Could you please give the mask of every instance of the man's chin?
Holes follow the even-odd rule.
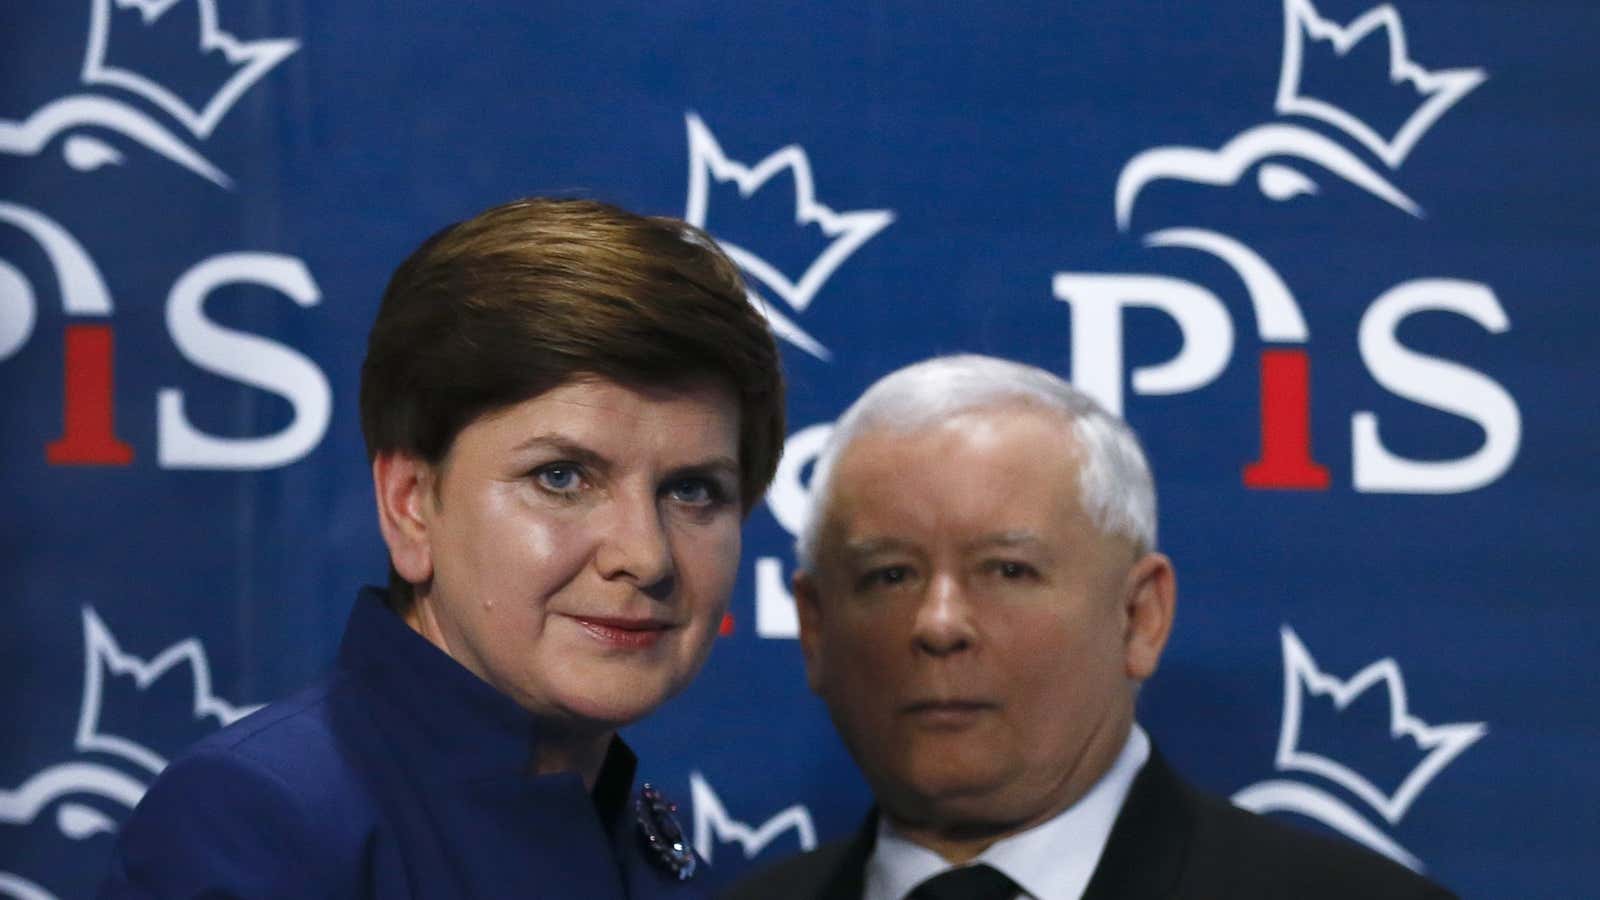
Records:
[[[1032,806],[1040,799],[1021,796],[999,772],[952,769],[925,772],[890,789],[876,791],[892,819],[921,827],[949,830],[972,830],[975,836],[994,831],[1006,832],[1017,822],[1029,818]]]

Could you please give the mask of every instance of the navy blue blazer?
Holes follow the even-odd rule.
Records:
[[[413,631],[385,606],[383,591],[362,590],[345,631],[335,670],[319,683],[206,738],[172,763],[157,779],[121,831],[101,897],[376,898],[699,898],[702,878],[679,879],[670,864],[643,841],[633,800],[633,755],[615,740],[591,797],[576,774],[525,775],[535,736],[532,716]]]

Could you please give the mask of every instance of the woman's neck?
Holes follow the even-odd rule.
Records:
[[[579,736],[563,734],[558,731],[541,730],[530,764],[530,774],[543,775],[575,771],[581,778],[586,789],[592,793],[615,733],[610,731]]]

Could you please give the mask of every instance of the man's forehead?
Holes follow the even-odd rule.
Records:
[[[855,481],[881,479],[886,472],[922,477],[931,481],[995,475],[1030,476],[1036,481],[1050,477],[1075,486],[1080,469],[1081,451],[1072,423],[1059,411],[1019,402],[961,410],[935,422],[907,427],[889,423],[863,427],[836,456],[828,488],[836,494],[842,489],[860,490]],[[958,461],[969,466],[965,470],[952,467]]]
[[[1063,519],[1083,515],[1079,503],[1077,451],[1067,424],[1056,415],[1028,409],[984,409],[911,430],[882,427],[861,433],[839,456],[829,482],[819,542],[860,556],[937,536],[942,543],[967,549],[1050,544],[1069,536],[1077,528],[1063,528]]]
[[[1051,543],[1046,537],[1031,530],[1008,530],[974,535],[957,542],[957,549],[964,553],[975,553],[993,549],[1009,549],[1045,552],[1051,549]],[[892,535],[868,535],[856,537],[843,536],[839,543],[839,551],[847,557],[862,558],[915,550],[918,546],[916,541]]]

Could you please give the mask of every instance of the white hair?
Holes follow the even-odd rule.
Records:
[[[1137,437],[1127,423],[1068,382],[1043,369],[997,358],[970,354],[939,357],[904,367],[876,381],[839,419],[815,463],[810,484],[811,506],[796,543],[800,567],[811,569],[831,498],[832,473],[844,451],[865,432],[886,428],[909,433],[936,425],[959,413],[1016,404],[1032,405],[1062,414],[1083,454],[1078,470],[1080,501],[1085,512],[1104,534],[1132,539],[1142,552],[1156,547],[1156,500],[1152,475]],[[1071,450],[1064,442],[1059,451],[1064,457]]]

